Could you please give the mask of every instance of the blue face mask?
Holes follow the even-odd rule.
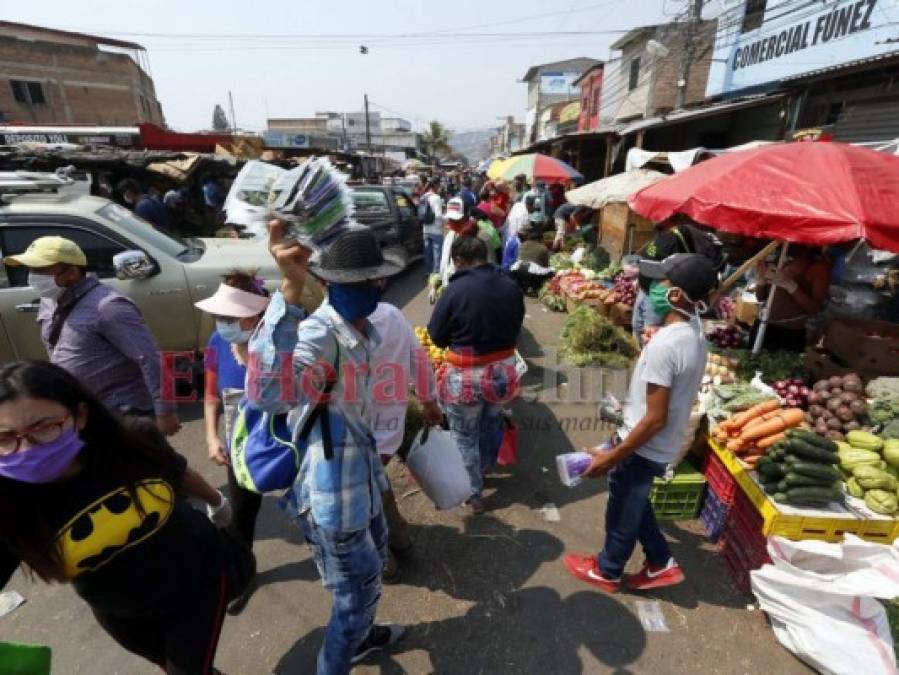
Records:
[[[253,332],[252,330],[242,330],[238,321],[229,322],[222,320],[217,320],[216,325],[216,329],[221,338],[227,342],[233,344],[245,344],[249,342]]]
[[[366,317],[374,312],[382,294],[382,287],[372,284],[339,284],[333,283],[328,286],[328,302],[346,321],[355,321]]]

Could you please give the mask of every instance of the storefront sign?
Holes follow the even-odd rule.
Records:
[[[572,92],[578,92],[579,88],[572,85],[579,77],[579,73],[547,72],[542,72],[540,80],[540,93],[551,95],[568,95]]]
[[[706,91],[708,97],[775,83],[785,78],[870,57],[899,51],[899,45],[896,41],[896,23],[899,19],[899,0],[852,0],[809,4],[806,0],[776,3],[768,1],[763,21],[759,27],[744,33],[746,2],[732,0],[719,19],[715,48]]]
[[[0,133],[0,137],[4,145],[14,145],[22,143],[61,144],[92,145],[100,145],[122,147],[129,147],[134,146],[138,136],[125,134],[103,134],[60,132],[34,132],[24,129],[14,132],[6,132]]]

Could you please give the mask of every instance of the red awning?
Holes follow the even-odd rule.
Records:
[[[721,156],[703,162],[641,190],[628,201],[637,213],[658,222],[679,212],[715,229],[748,236],[821,246],[863,238],[876,248],[899,252],[899,157],[846,144],[809,142],[772,145]]]

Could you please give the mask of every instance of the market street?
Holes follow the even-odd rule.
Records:
[[[519,466],[493,474],[487,481],[488,514],[474,520],[460,509],[439,513],[395,464],[391,470],[401,509],[412,525],[415,551],[398,585],[385,586],[380,619],[410,624],[411,632],[390,656],[357,668],[356,673],[510,674],[515,673],[619,673],[695,674],[805,673],[809,670],[778,644],[762,613],[752,608],[752,600],[736,591],[721,558],[696,521],[663,525],[687,577],[685,584],[653,593],[602,594],[569,577],[560,561],[564,550],[596,550],[602,541],[605,481],[589,481],[571,490],[559,483],[553,456],[598,440],[602,431],[590,432],[597,404],[518,402],[514,405],[517,424],[534,430],[522,434]],[[331,604],[297,528],[287,524],[273,497],[266,498],[257,533],[260,584],[243,615],[226,618],[216,664],[228,674],[311,673]],[[56,673],[141,675],[159,672],[154,667],[113,644],[69,586],[27,583],[18,572],[9,587],[25,595],[27,603],[0,620],[2,639],[50,645]],[[537,301],[528,299],[525,330],[519,346],[530,367],[524,386],[526,396],[543,387],[545,355],[557,342],[564,314],[548,313]],[[400,306],[413,325],[425,324],[430,312],[419,265],[392,282],[386,299]],[[199,407],[183,415],[187,422],[173,443],[214,485],[222,486],[225,474],[207,460]],[[669,632],[648,632],[640,625],[638,602],[658,599]],[[542,508],[549,502],[558,508],[559,522],[547,521]],[[558,421],[565,420],[570,433],[561,432]]]

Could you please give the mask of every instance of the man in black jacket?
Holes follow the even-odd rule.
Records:
[[[439,388],[440,398],[450,423],[451,431],[464,459],[471,481],[472,495],[468,503],[473,514],[480,514],[485,510],[482,498],[483,473],[496,462],[502,421],[502,403],[514,397],[517,387],[514,348],[524,319],[524,298],[517,285],[488,262],[485,242],[475,237],[463,236],[455,239],[450,250],[456,271],[434,309],[428,328],[433,343],[440,348],[448,348],[447,359],[450,366]]]

